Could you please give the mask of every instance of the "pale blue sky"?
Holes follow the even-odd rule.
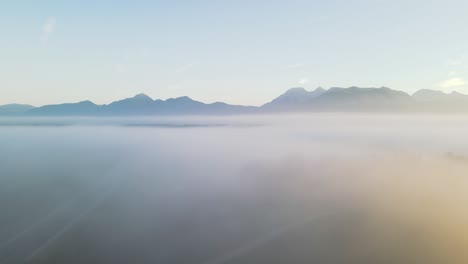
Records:
[[[101,1],[97,0],[27,1],[17,0],[0,3],[0,104],[17,102],[38,105],[65,102],[72,102],[89,99],[97,103],[106,103],[142,92],[160,99],[185,95],[204,102],[225,101],[229,103],[259,105],[270,100],[291,87],[302,86],[310,90],[320,86],[327,88],[331,86],[386,86],[411,93],[423,88],[468,92],[468,18],[468,1],[395,0],[391,1],[372,0],[314,1],[263,1],[259,0],[219,1]]]

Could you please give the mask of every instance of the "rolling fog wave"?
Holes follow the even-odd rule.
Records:
[[[84,118],[0,119],[0,263],[325,263],[467,263],[468,212],[466,208],[468,180],[468,116],[312,114],[307,115],[207,117],[185,117],[102,119]]]

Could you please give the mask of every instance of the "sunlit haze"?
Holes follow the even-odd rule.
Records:
[[[0,3],[0,264],[417,264],[468,264],[468,0],[341,0],[319,1],[312,0],[158,1],[141,0],[17,1]]]
[[[144,92],[154,98],[163,99],[185,95],[204,102],[222,101],[233,104],[260,105],[272,99],[289,87],[302,86],[310,90],[319,87],[378,87],[385,86],[411,93],[423,88],[467,92],[467,56],[468,38],[466,33],[468,2],[463,0],[435,1],[384,1],[380,0],[334,1],[244,1],[49,1],[10,1],[2,3],[0,9],[0,26],[2,38],[0,45],[0,104],[23,103],[39,106],[49,104],[90,100],[98,104],[103,104]]]

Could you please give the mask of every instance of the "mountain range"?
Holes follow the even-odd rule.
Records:
[[[0,106],[0,114],[8,114],[23,113],[36,107],[34,107],[34,106],[22,104],[6,104],[8,105],[4,105]]]
[[[218,115],[293,112],[468,112],[468,96],[457,92],[447,93],[434,90],[423,89],[411,95],[402,91],[394,90],[386,87],[374,88],[365,88],[353,87],[345,88],[333,87],[326,90],[320,87],[311,92],[299,87],[290,89],[270,102],[258,107],[252,106],[232,105],[220,102],[206,104],[192,99],[186,96],[164,100],[155,100],[144,94],[139,94],[133,97],[113,102],[106,105],[97,105],[90,101],[84,101],[76,103],[69,103],[36,107],[28,105],[12,104],[0,106],[0,115],[52,116],[89,116],[148,115]]]

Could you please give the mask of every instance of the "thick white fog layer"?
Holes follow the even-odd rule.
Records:
[[[0,118],[0,263],[235,263],[468,263],[468,231],[468,116],[324,114],[302,115],[223,117],[103,118]]]

